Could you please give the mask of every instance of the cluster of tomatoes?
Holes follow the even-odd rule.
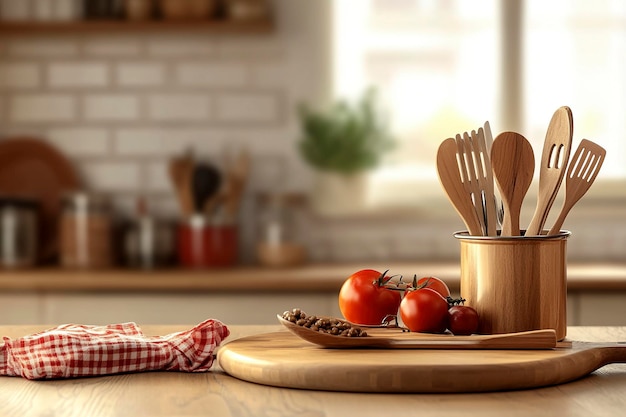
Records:
[[[468,335],[477,332],[479,318],[476,310],[469,306],[459,305],[451,298],[448,286],[441,280],[435,277],[414,278],[412,283],[406,284],[399,282],[392,282],[392,276],[370,269],[365,269],[352,274],[344,283],[339,294],[339,303],[340,309],[345,319],[353,323],[363,325],[379,325],[392,316],[400,316],[403,324],[412,332],[442,333],[447,329],[455,335]]]

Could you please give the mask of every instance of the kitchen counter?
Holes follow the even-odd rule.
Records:
[[[4,324],[83,322],[102,324],[113,322],[133,321],[149,324],[173,324],[199,321],[207,315],[221,319],[227,318],[230,324],[272,324],[274,315],[288,309],[298,307],[312,314],[335,316],[341,316],[337,301],[338,292],[345,279],[356,271],[365,268],[373,268],[382,271],[389,269],[391,274],[400,274],[410,281],[415,273],[419,276],[435,275],[443,279],[455,295],[459,292],[459,262],[375,262],[367,265],[362,263],[314,264],[296,268],[276,269],[248,266],[214,270],[185,270],[181,269],[139,270],[118,269],[97,271],[67,270],[59,268],[41,268],[26,270],[7,270],[0,272],[0,316]],[[572,325],[605,325],[626,326],[626,264],[579,263],[568,265],[568,291],[567,324]]]
[[[454,415],[475,416],[552,416],[575,417],[622,415],[626,405],[626,364],[607,365],[583,379],[558,386],[529,390],[473,394],[421,394],[417,395],[344,393],[309,391],[277,388],[244,382],[228,376],[216,366],[209,373],[193,374],[157,372],[55,381],[28,381],[20,378],[0,377],[0,416],[13,416],[149,416],[276,416],[328,417],[353,415],[379,417],[383,415],[409,415],[432,416]],[[626,327],[569,327],[568,336],[572,340],[605,341],[626,340]],[[227,342],[242,336],[279,330],[278,325],[260,326],[230,326],[232,333]],[[47,326],[0,326],[0,335],[17,337],[45,329]],[[142,326],[147,334],[165,334],[191,326]]]
[[[459,289],[459,262],[442,262],[384,263],[376,262],[372,264],[313,264],[296,268],[275,269],[249,266],[215,270],[192,270],[170,269],[149,271],[120,269],[99,271],[65,270],[58,268],[49,268],[22,270],[6,270],[0,273],[0,292],[41,292],[45,293],[90,292],[164,292],[168,293],[229,292],[270,292],[275,293],[299,291],[311,291],[315,292],[338,291],[345,279],[358,269],[371,268],[383,271],[387,269],[394,274],[401,274],[409,281],[415,273],[419,276],[433,275],[443,279],[454,292]],[[626,290],[626,264],[586,263],[569,263],[568,268],[568,291],[603,291]]]

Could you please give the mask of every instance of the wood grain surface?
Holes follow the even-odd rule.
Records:
[[[563,232],[558,236],[506,237],[491,238],[468,236],[464,234],[454,235],[459,239],[461,247],[461,280],[460,291],[467,304],[475,308],[480,316],[479,334],[519,332],[540,329],[555,329],[558,341],[566,337],[566,307],[567,287],[566,243],[569,233]]]
[[[226,375],[217,365],[210,373],[188,374],[160,372],[53,381],[29,381],[19,378],[0,378],[0,415],[8,417],[54,416],[59,417],[121,417],[136,416],[173,417],[194,416],[245,417],[342,417],[356,415],[361,417],[400,416],[430,416],[439,417],[457,415],[468,417],[493,417],[505,415],[509,417],[578,417],[622,415],[626,407],[626,365],[607,365],[589,376],[567,384],[540,389],[472,394],[422,394],[418,395],[349,393],[286,389],[245,382]],[[570,327],[567,334],[578,340],[605,342],[626,339],[626,327]],[[241,337],[280,330],[279,324],[271,326],[231,326],[230,343]],[[17,337],[45,329],[45,325],[31,326],[0,326],[0,335]],[[141,326],[147,334],[164,334],[185,329],[190,326]]]
[[[177,293],[209,293],[223,292],[286,293],[295,291],[314,292],[338,292],[346,278],[354,272],[364,267],[362,263],[320,264],[288,268],[265,268],[257,266],[243,266],[214,270],[188,270],[179,268],[152,270],[113,269],[92,271],[70,271],[59,268],[41,268],[25,270],[5,270],[0,273],[0,290],[5,292],[78,293],[91,292],[95,293],[108,292],[130,293],[134,292]],[[567,291],[626,291],[626,263],[569,262],[567,268]],[[458,260],[449,262],[372,262],[366,267],[383,271],[387,269],[411,278],[415,272],[419,275],[434,275],[444,280],[453,292],[458,292],[460,284],[460,266]]]
[[[427,393],[496,391],[533,388],[564,383],[581,377],[609,363],[626,361],[626,345],[608,344],[591,344],[578,342],[551,350],[399,350],[371,349],[325,349],[309,343],[285,331],[246,337],[230,343],[220,350],[218,358],[221,368],[231,375],[243,380],[273,386],[317,390],[357,392],[404,392]]]
[[[455,336],[449,333],[439,334],[421,333],[404,331],[400,328],[362,328],[368,335],[361,337],[350,337],[335,335],[325,332],[320,332],[304,326],[298,325],[285,319],[278,315],[278,320],[285,328],[298,337],[310,343],[327,348],[361,348],[365,347],[387,349],[460,349],[464,350],[473,349],[550,349],[555,347],[557,343],[555,330],[549,329],[505,334],[487,335],[464,335]]]

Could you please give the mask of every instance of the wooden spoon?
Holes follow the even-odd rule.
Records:
[[[544,144],[540,168],[539,187],[537,204],[535,212],[529,226],[526,231],[526,235],[539,235],[542,231],[550,210],[557,196],[561,183],[566,171],[571,149],[573,129],[573,120],[571,111],[569,107],[563,106],[558,109],[554,114],[549,124],[545,139]]]
[[[532,147],[526,138],[516,132],[504,132],[497,136],[492,144],[491,159],[494,176],[502,197],[505,212],[502,227],[501,236],[520,236],[519,219],[523,200],[532,181],[535,167],[534,153]]]
[[[193,197],[191,188],[193,165],[193,158],[190,152],[188,152],[184,155],[170,159],[168,169],[170,178],[178,199],[182,215],[186,217],[193,213]]]
[[[559,233],[565,218],[573,206],[590,188],[598,174],[606,156],[606,150],[595,143],[586,139],[583,139],[572,158],[568,168],[566,180],[566,190],[565,199],[559,216],[550,230],[548,235],[555,235]]]
[[[351,337],[319,332],[307,327],[301,326],[284,319],[279,315],[277,315],[279,322],[295,335],[311,343],[327,348],[347,348],[364,347],[398,349],[553,349],[557,343],[555,331],[551,329],[502,334],[486,335],[456,336],[449,334],[435,334],[408,332],[404,332],[399,328],[365,328],[368,336],[360,337]]]
[[[456,139],[448,138],[442,142],[438,149],[437,158],[437,168],[440,181],[451,203],[463,221],[468,231],[472,235],[482,235],[482,228],[470,193],[466,189],[461,176],[461,172],[457,158],[458,149]]]

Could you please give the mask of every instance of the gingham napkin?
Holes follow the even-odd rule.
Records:
[[[29,379],[45,379],[81,377],[156,370],[192,372],[201,372],[209,370],[213,362],[213,352],[230,333],[227,327],[220,321],[209,319],[186,331],[153,337],[145,336],[140,328],[134,323],[128,323],[99,326],[68,324],[14,340],[4,336],[0,351],[0,375],[19,376]]]

